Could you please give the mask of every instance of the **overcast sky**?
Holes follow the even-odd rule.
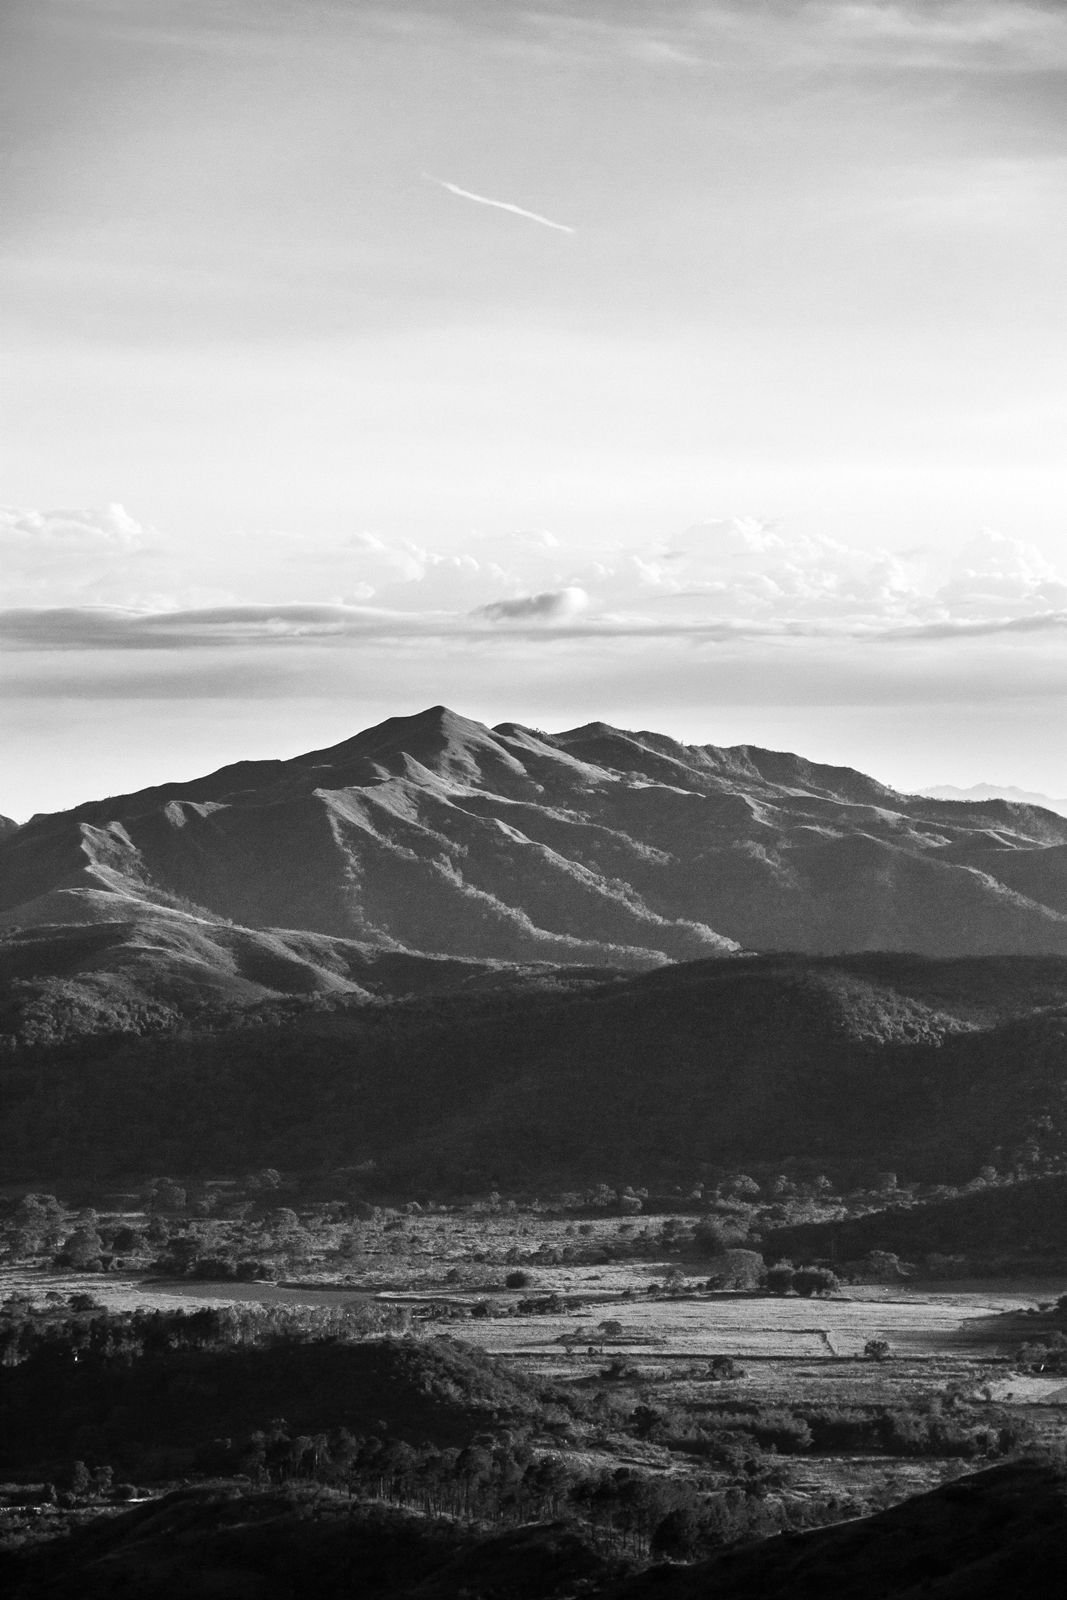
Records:
[[[560,728],[598,717],[702,742],[763,744],[860,767],[900,787],[988,780],[1067,795],[1067,295],[1067,7],[1059,0],[540,0],[5,0],[0,21],[0,299],[4,351],[0,469],[5,768],[0,811],[19,817],[252,755],[292,754],[441,700],[467,715]]]

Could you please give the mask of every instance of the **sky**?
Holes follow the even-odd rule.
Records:
[[[754,743],[858,767],[901,789],[989,781],[1067,795],[1067,7],[1059,0],[389,0],[6,0],[0,17],[0,670],[2,674],[0,812],[19,818],[250,757],[292,755],[440,701],[476,718],[558,729],[598,719],[703,743]]]

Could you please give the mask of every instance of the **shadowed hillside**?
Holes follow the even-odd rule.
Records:
[[[849,1173],[895,1166],[912,1178],[965,1182],[990,1160],[1061,1159],[1067,1152],[1067,959],[1051,957],[939,961],[884,953],[835,959],[773,956],[693,963],[624,978],[561,985],[549,975],[497,991],[472,989],[390,1005],[306,1006],[226,1029],[87,1037],[7,1054],[0,1080],[6,1111],[6,1154],[12,1177],[113,1177],[125,1172],[226,1170],[263,1165],[318,1171],[372,1161],[382,1185],[408,1191],[507,1188],[699,1171],[700,1163],[780,1163],[796,1157]]]
[[[948,1255],[982,1253],[987,1256],[1024,1249],[1040,1254],[1062,1254],[1067,1236],[1067,1177],[1054,1174],[911,1207],[899,1206],[838,1222],[779,1229],[770,1234],[766,1242],[769,1254],[859,1259],[872,1250],[887,1250],[907,1259],[933,1253]]]
[[[857,1600],[994,1600],[1052,1591],[1060,1584],[1067,1553],[1067,1480],[1062,1469],[1018,1461],[985,1471],[919,1496],[878,1515],[804,1535],[790,1535],[731,1551],[689,1568],[656,1568],[608,1591],[612,1600]]]
[[[9,925],[132,920],[150,904],[261,929],[302,929],[381,948],[498,961],[643,967],[748,948],[808,951],[907,949],[933,954],[1067,952],[1067,818],[1000,800],[965,804],[898,795],[862,774],[752,747],[687,746],[655,733],[628,733],[599,723],[551,736],[507,722],[492,730],[437,706],[412,718],[393,718],[336,746],[285,761],[241,762],[213,774],[36,818],[0,840],[1,914]]]
[[[67,1543],[6,1560],[0,1568],[13,1600],[115,1600],[134,1592],[142,1600],[197,1600],[224,1596],[247,1600],[293,1600],[313,1593],[317,1600],[453,1600],[460,1595],[472,1600],[564,1600],[578,1592],[592,1597],[626,1565],[595,1551],[590,1540],[568,1528],[541,1524],[487,1534],[459,1524],[375,1505],[354,1505],[347,1499],[274,1490],[255,1492],[216,1488],[184,1490],[76,1531]]]
[[[98,1600],[135,1592],[144,1600],[231,1595],[283,1600],[312,1591],[321,1600],[361,1594],[372,1600],[442,1600],[464,1594],[471,1600],[548,1600],[580,1592],[593,1600],[906,1600],[999,1600],[1058,1591],[1067,1552],[1067,1490],[1062,1469],[1018,1461],[975,1474],[873,1516],[804,1534],[789,1534],[734,1548],[691,1566],[658,1565],[633,1577],[619,1577],[620,1563],[594,1551],[587,1536],[549,1523],[493,1533],[377,1507],[354,1509],[346,1500],[224,1488],[187,1490],[76,1530],[68,1540],[6,1559],[3,1568],[14,1600]]]

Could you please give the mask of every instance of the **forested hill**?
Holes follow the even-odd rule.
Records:
[[[706,961],[564,987],[547,977],[526,987],[432,996],[394,1004],[289,1007],[238,1027],[167,1030],[156,1036],[99,1035],[8,1053],[1,1067],[8,1169],[16,1180],[112,1178],[149,1171],[216,1172],[260,1165],[317,1173],[374,1162],[375,1184],[405,1193],[504,1190],[695,1175],[704,1163],[782,1163],[799,1158],[844,1175],[895,1166],[904,1178],[968,1181],[984,1163],[1059,1162],[1067,1152],[1067,959],[1055,958],[930,959],[884,954],[831,959],[771,956]]]
[[[749,746],[684,745],[662,735],[593,724],[552,735],[510,723],[490,728],[437,706],[413,717],[393,718],[334,747],[283,761],[240,762],[212,774],[39,817],[0,838],[0,916],[7,926],[135,922],[149,911],[187,918],[188,937],[221,918],[252,930],[302,930],[379,949],[498,962],[607,965],[630,970],[746,949],[822,952],[895,948],[934,955],[1067,952],[1067,817],[1001,800],[964,804],[896,793],[860,773]]]

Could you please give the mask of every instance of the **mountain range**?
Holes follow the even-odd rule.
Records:
[[[510,722],[490,728],[438,706],[411,717],[392,718],[332,747],[285,760],[243,761],[210,774],[39,816],[0,835],[0,925],[19,932],[7,949],[20,973],[54,978],[120,972],[127,989],[151,996],[162,983],[252,999],[271,993],[405,992],[420,986],[410,962],[382,966],[383,956],[431,958],[430,981],[451,983],[517,963],[636,969],[751,950],[820,953],[903,949],[936,956],[1067,953],[1067,819],[1037,807],[993,799],[967,804],[898,793],[856,771],[750,746],[687,745],[653,732],[627,732],[599,722],[552,735]]]
[[[1040,792],[1025,790],[1015,786],[980,783],[965,788],[949,785],[940,785],[925,788],[919,792],[926,797],[967,802],[983,802],[992,799],[1002,799],[1021,804],[1034,805],[1067,817],[1067,796],[1053,797]]]
[[[372,1162],[387,1183],[467,1189],[696,1172],[704,1162],[782,1164],[798,1154],[841,1172],[895,1167],[921,1179],[967,1181],[984,1162],[1037,1171],[1067,1151],[1067,818],[1003,800],[963,803],[897,794],[860,773],[752,747],[693,746],[596,724],[552,735],[508,723],[492,729],[438,707],[289,761],[242,762],[214,773],[37,817],[0,838],[0,1035],[10,1168],[23,1174],[120,1175],[131,1166],[189,1171],[241,1161],[301,1170]]]

